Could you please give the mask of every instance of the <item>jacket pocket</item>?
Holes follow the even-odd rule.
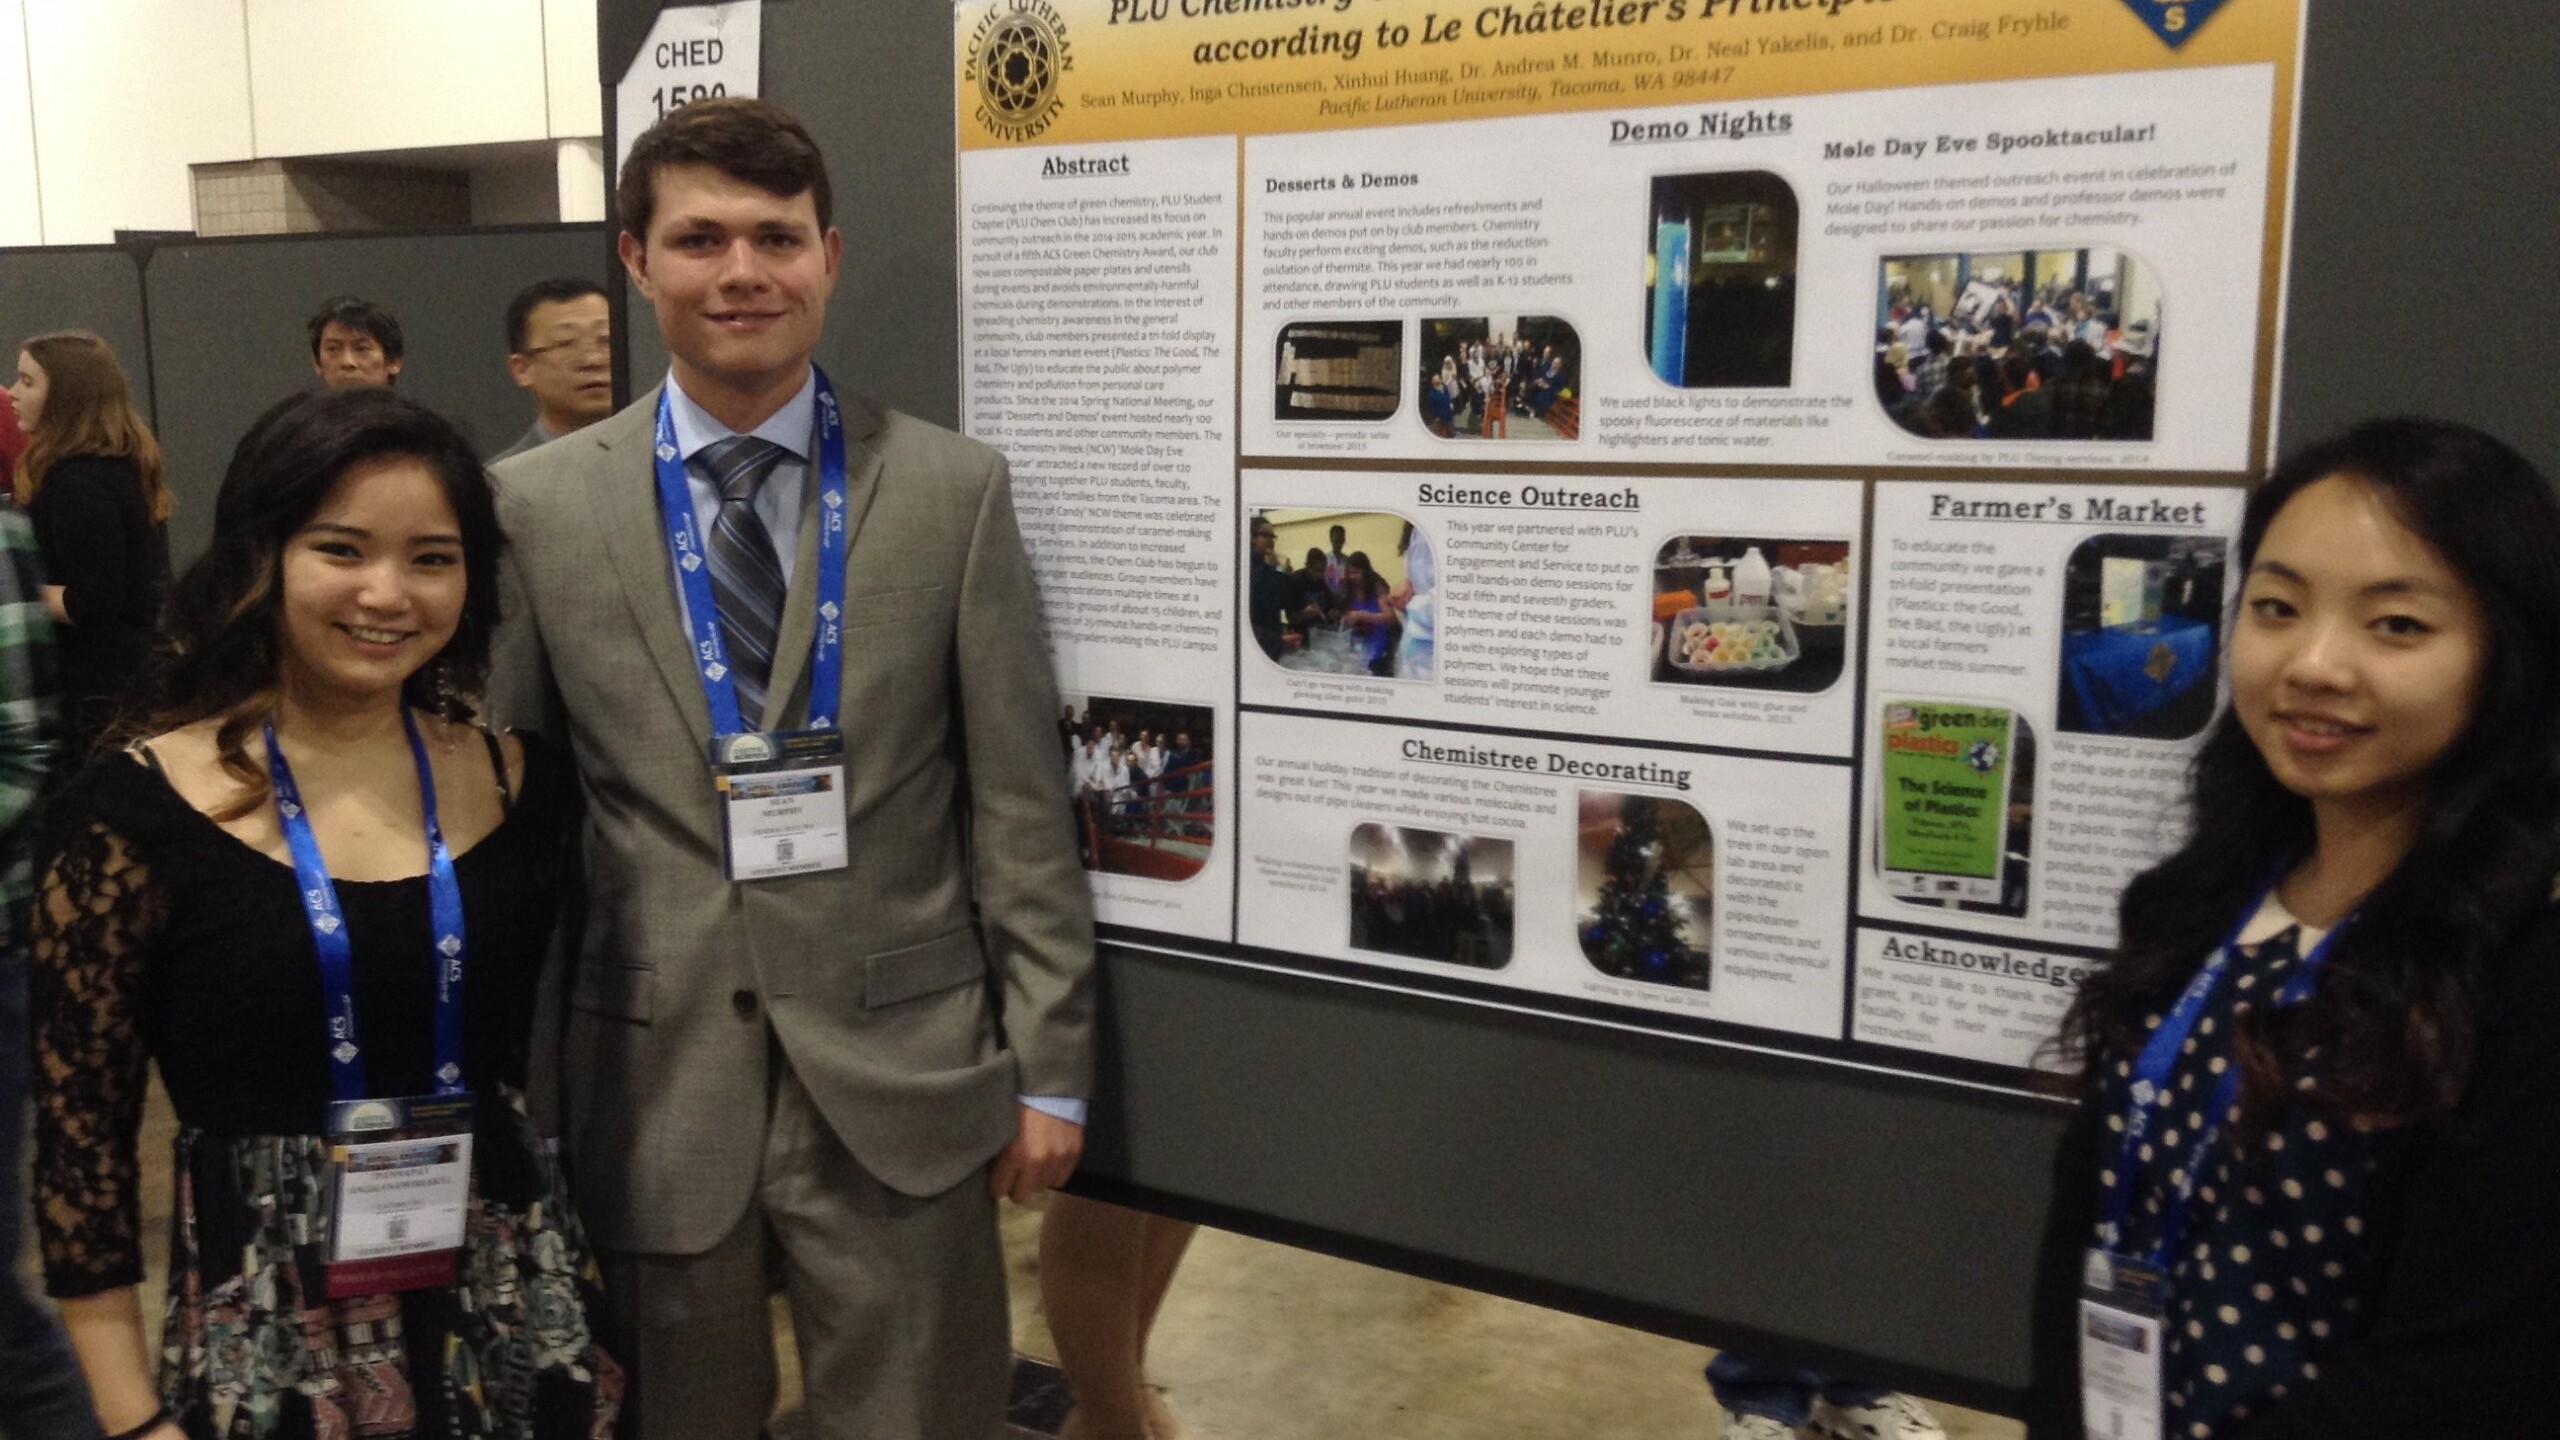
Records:
[[[628,1021],[647,1022],[652,1018],[654,993],[654,968],[604,963],[585,963],[579,967],[569,1000],[573,1009]]]
[[[876,954],[865,958],[862,1003],[866,1009],[876,1009],[982,980],[986,969],[974,931],[962,930],[918,945]]]
[[[854,592],[846,597],[845,628],[853,629],[933,616],[945,611],[948,587],[938,585],[903,589]]]

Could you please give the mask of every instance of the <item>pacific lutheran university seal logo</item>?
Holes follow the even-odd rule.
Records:
[[[2230,0],[2125,0],[2141,20],[2173,49],[2181,47],[2216,12]]]
[[[1003,140],[1017,142],[1037,137],[1051,124],[1063,106],[1060,78],[1073,69],[1063,18],[1048,0],[995,0],[971,35],[964,81],[977,91],[976,119],[984,128]]]

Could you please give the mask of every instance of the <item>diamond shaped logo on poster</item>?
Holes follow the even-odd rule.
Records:
[[[2181,46],[2230,0],[2124,0],[2139,18],[2173,49]]]

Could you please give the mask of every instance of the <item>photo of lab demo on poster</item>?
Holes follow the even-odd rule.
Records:
[[[1710,989],[1715,886],[1713,837],[1707,819],[1687,802],[1665,797],[1586,791],[1578,795],[1577,932],[1583,954],[1595,970],[1614,978],[1700,990]]]
[[[1352,830],[1349,843],[1349,945],[1355,949],[1496,970],[1509,964],[1515,944],[1513,846],[1508,840],[1461,836],[1432,830],[1366,822]]]
[[[2013,917],[2025,916],[2032,860],[2036,742],[2026,718],[2001,705],[1889,698],[1882,703],[1882,780],[1877,793],[1877,863],[1886,892],[1915,905]]]
[[[1887,415],[1906,432],[1929,439],[1996,441],[2150,441],[2154,435],[2157,376],[2162,344],[2160,284],[2150,266],[2122,249],[2091,248],[1888,256],[1880,264],[1874,339],[1874,394]]]
[[[1420,327],[1418,394],[1424,427],[1437,438],[1459,440],[1578,440],[1583,360],[1578,333],[1569,323],[1551,315],[1424,318]]]
[[[2066,732],[2180,741],[2201,731],[2215,711],[2218,648],[2224,612],[2227,542],[2219,537],[2108,533],[2090,537],[2076,546],[2065,567],[2056,727]]]
[[[1385,421],[1399,410],[1404,328],[1400,320],[1376,321],[1302,322],[1282,327],[1276,344],[1274,419],[1282,421]]]
[[[1074,812],[1078,855],[1087,870],[1173,882],[1190,880],[1206,865],[1214,846],[1222,797],[1218,779],[1214,712],[1210,707],[1115,697],[1066,694],[1057,727]]]
[[[1652,678],[1656,683],[1751,688],[1807,694],[1826,690],[1839,681],[1845,666],[1847,617],[1855,596],[1850,542],[1761,536],[1683,535],[1667,541],[1656,551],[1651,638]]]
[[[1783,387],[1791,383],[1796,304],[1799,215],[1797,196],[1785,180],[1766,171],[1664,175],[1651,181],[1644,286],[1644,341],[1652,373],[1669,385],[1685,388]]]
[[[1390,512],[1311,509],[1265,509],[1250,513],[1245,573],[1247,626],[1255,643],[1272,662],[1296,672],[1424,681],[1435,679],[1438,594],[1434,550],[1428,534],[1405,517]]]

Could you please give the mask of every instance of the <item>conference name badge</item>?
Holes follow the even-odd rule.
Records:
[[[327,1294],[334,1299],[449,1285],[457,1278],[471,1191],[472,1098],[466,1094],[404,1099],[376,1099],[334,1103],[329,1116],[330,1212],[326,1252]]]
[[[2162,1440],[2167,1276],[2151,1265],[2095,1249],[2088,1253],[2079,1310],[2079,1343],[2084,1431],[2090,1440]]]
[[[710,758],[720,809],[726,870],[733,883],[844,869],[848,863],[848,833],[845,795],[844,738],[840,729],[817,729],[723,735],[713,741]]]

